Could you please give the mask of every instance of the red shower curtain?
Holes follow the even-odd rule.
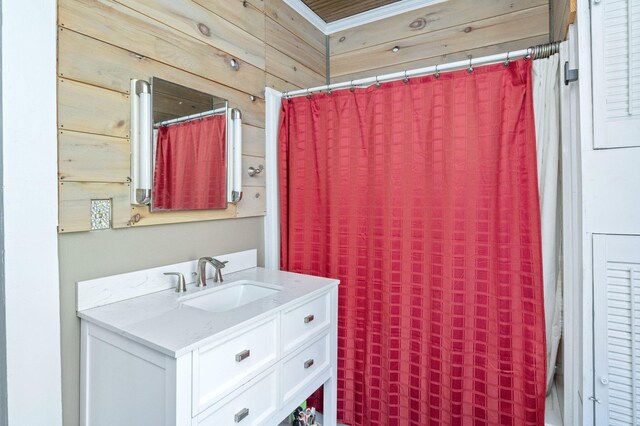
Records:
[[[161,210],[182,210],[219,209],[227,207],[226,190],[226,115],[217,115],[158,128],[153,193],[153,208]]]
[[[541,266],[541,249],[530,62],[519,60],[506,67],[500,64],[446,74],[384,84],[380,86],[284,100],[281,118],[279,158],[281,199],[282,269],[291,271],[339,278],[338,397],[339,419],[350,425],[542,425],[544,421],[545,386],[545,337]]]

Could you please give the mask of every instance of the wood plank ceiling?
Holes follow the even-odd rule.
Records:
[[[386,5],[396,2],[400,0],[361,0],[357,1],[347,0],[301,0],[327,23],[351,16]]]

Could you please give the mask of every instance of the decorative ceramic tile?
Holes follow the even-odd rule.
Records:
[[[106,199],[102,200],[91,200],[91,230],[95,230],[108,229],[111,227],[111,214],[112,210],[111,205],[111,199]]]

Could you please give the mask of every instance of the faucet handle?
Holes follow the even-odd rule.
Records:
[[[210,262],[215,268],[220,269],[224,268],[228,262],[229,261],[221,261],[215,258],[211,258]]]
[[[214,265],[215,271],[213,279],[214,282],[223,282],[223,279],[221,270],[225,267],[228,262],[229,261],[221,261],[217,259],[213,258],[212,258],[210,263],[211,263],[213,267]]]
[[[172,272],[167,272],[163,274],[165,275],[174,276],[178,276],[178,280],[175,291],[179,293],[187,291],[186,286],[185,279],[182,273]]]

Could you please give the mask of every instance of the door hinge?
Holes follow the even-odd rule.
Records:
[[[597,397],[593,396],[589,397],[588,399],[594,402],[595,403],[596,403],[600,404],[601,402]]]
[[[571,82],[574,82],[578,80],[579,73],[579,69],[570,69],[569,67],[569,63],[567,60],[564,65],[564,79],[565,85],[567,85]]]

